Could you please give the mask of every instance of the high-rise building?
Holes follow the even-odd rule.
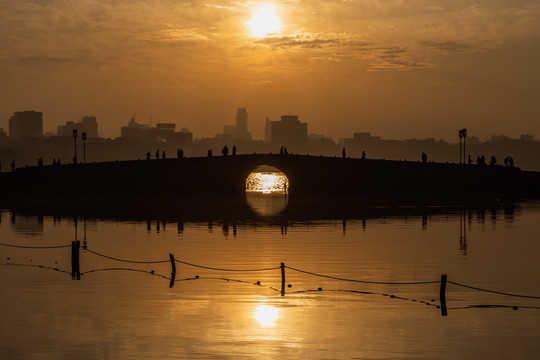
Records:
[[[26,136],[39,137],[43,136],[43,116],[42,112],[30,111],[25,111],[21,112],[14,112],[13,116],[9,119],[9,137],[19,137]]]
[[[248,116],[246,108],[238,108],[236,116],[236,125],[224,125],[224,134],[229,135],[232,139],[251,140],[251,134],[248,130],[248,126],[247,124],[248,120]]]
[[[244,134],[248,132],[247,129],[248,129],[247,124],[248,118],[247,109],[245,108],[240,108],[237,110],[236,119],[236,123],[237,131],[240,133],[244,133]]]
[[[271,132],[272,144],[284,146],[291,150],[304,148],[307,140],[307,123],[300,122],[297,115],[282,115],[280,121],[271,121]]]
[[[269,143],[273,142],[272,141],[272,131],[271,133],[272,125],[272,121],[267,117],[266,116],[265,131],[265,141]]]

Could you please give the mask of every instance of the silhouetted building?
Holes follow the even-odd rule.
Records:
[[[248,116],[246,108],[238,108],[236,116],[236,125],[224,125],[224,134],[230,135],[232,139],[251,140],[251,134],[248,130]]]
[[[174,143],[181,146],[189,146],[193,144],[193,133],[188,130],[188,129],[184,127],[179,132],[175,132],[167,136],[167,142],[172,143]]]
[[[282,115],[280,121],[271,121],[271,132],[272,144],[277,145],[282,145],[287,147],[293,149],[305,146],[307,139],[307,123],[300,122],[297,115]]]
[[[26,136],[39,137],[43,136],[43,116],[42,112],[30,111],[26,111],[22,112],[14,112],[13,116],[9,119],[9,137],[19,137]]]
[[[72,136],[74,128],[80,134],[85,131],[88,138],[95,138],[99,137],[98,132],[98,124],[95,116],[83,116],[81,122],[67,121],[65,125],[61,125],[57,127],[57,136]]]
[[[157,140],[171,142],[183,146],[191,145],[193,142],[193,134],[188,129],[184,128],[179,132],[175,132],[176,127],[176,123],[157,123],[155,128],[145,124],[140,124],[136,122],[134,116],[129,122],[127,126],[121,127],[121,137],[124,138],[153,141]]]
[[[265,140],[266,142],[271,143],[272,141],[272,130],[271,132],[272,126],[272,121],[267,117],[266,116],[265,131]]]
[[[140,139],[144,139],[146,136],[146,131],[150,129],[148,125],[144,124],[140,124],[136,122],[135,117],[132,117],[126,126],[121,127],[121,137],[123,138]]]

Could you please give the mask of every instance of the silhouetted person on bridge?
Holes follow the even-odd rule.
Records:
[[[56,163],[56,165],[61,165],[61,161],[60,158],[59,158]]]
[[[509,160],[508,160],[510,167],[513,167],[514,165],[514,161],[512,157],[509,157]]]
[[[284,155],[288,155],[288,152],[286,147],[284,147]]]
[[[232,151],[232,155],[235,156],[236,154],[237,149],[235,145],[233,145]]]
[[[490,165],[492,166],[496,165],[497,161],[496,162],[496,157],[493,155],[490,160]]]
[[[505,157],[503,161],[505,166],[508,166],[508,157],[506,157],[506,159]]]
[[[280,152],[279,151],[280,155],[283,155],[284,153],[284,147],[282,146],[281,145]]]
[[[177,155],[178,159],[182,159],[184,157],[183,154],[183,150],[181,149],[177,149]]]
[[[344,147],[342,150],[342,158],[346,158],[346,151]]]
[[[2,172],[1,165],[1,160],[0,163],[0,174]]]
[[[166,159],[166,155],[164,149],[162,152],[162,159]]]
[[[221,152],[223,156],[228,156],[229,150],[226,144],[222,149],[222,151]]]
[[[151,156],[151,153],[148,151],[146,154],[146,160],[150,160]]]
[[[157,160],[158,159],[159,160],[160,153],[159,150],[160,149],[156,150],[155,156]]]
[[[13,172],[15,169],[15,161],[13,160],[11,164],[11,168]]]
[[[364,151],[362,151],[362,154],[361,159],[365,160],[366,158],[366,152]]]
[[[473,161],[469,153],[468,158],[468,160],[467,161],[469,165],[471,165]]]
[[[212,154],[212,149],[209,149],[207,153],[208,158],[209,157],[210,157],[214,156]]]
[[[421,159],[422,159],[422,163],[427,163],[427,154],[424,152],[422,152]]]

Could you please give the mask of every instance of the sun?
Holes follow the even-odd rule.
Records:
[[[256,8],[252,14],[248,24],[252,35],[258,38],[260,38],[273,35],[277,33],[281,30],[281,22],[274,9],[270,5],[267,5]]]

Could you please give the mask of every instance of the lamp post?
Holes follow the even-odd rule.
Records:
[[[86,136],[86,132],[84,132],[82,133],[83,147],[83,163],[85,163],[85,146],[87,137]]]
[[[459,158],[459,162],[461,165],[462,161],[462,139],[463,135],[462,130],[460,130],[458,131],[460,144],[459,145],[460,153]]]
[[[76,164],[77,162],[77,150],[76,146],[77,130],[75,129],[73,129],[74,146],[74,154],[73,163]]]
[[[466,164],[466,144],[467,130],[468,129],[464,128],[460,131],[462,132],[463,140],[463,164]]]

